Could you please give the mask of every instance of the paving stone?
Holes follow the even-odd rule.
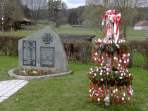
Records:
[[[14,94],[19,90],[25,86],[28,82],[29,81],[21,80],[9,80],[7,81],[0,81],[0,102],[2,102],[7,99]]]

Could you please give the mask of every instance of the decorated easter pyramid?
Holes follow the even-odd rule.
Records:
[[[126,42],[123,37],[120,33],[121,18],[121,14],[114,10],[109,10],[105,12],[102,23],[103,28],[105,37],[103,39],[99,39],[95,41],[96,43],[92,56],[93,61],[96,63],[96,67],[90,68],[89,75],[90,82],[89,87],[89,96],[92,101],[103,103],[107,106],[113,104],[120,104],[130,102],[132,98],[133,93],[132,84],[133,77],[131,73],[128,71],[128,67],[130,60],[130,54],[128,51],[128,47],[126,44]]]

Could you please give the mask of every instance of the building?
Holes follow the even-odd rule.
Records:
[[[148,41],[148,21],[144,20],[146,21],[141,21],[135,24],[134,29],[135,30],[143,30],[144,31],[144,35],[145,39],[147,39]]]
[[[4,31],[4,28],[5,22],[8,22],[8,9],[7,11],[8,5],[8,1],[6,0],[1,0],[0,3],[0,31]]]
[[[148,29],[148,21],[139,21],[139,22],[135,24],[134,29],[135,30],[143,30]]]
[[[8,9],[8,4],[7,0],[1,0],[0,3],[0,18],[3,19],[7,14],[7,10],[8,12],[7,7]]]
[[[139,7],[148,7],[148,0],[137,0],[136,6]]]
[[[95,5],[103,5],[103,0],[86,0],[86,5],[92,5],[90,4]]]
[[[117,0],[86,0],[86,5],[92,5],[90,4],[95,5],[102,5],[111,6],[115,6],[117,2],[114,2]],[[141,7],[148,7],[148,0],[128,0],[128,5],[132,7],[136,7],[134,6]],[[109,5],[104,4],[106,3]],[[122,1],[119,2],[122,3]]]

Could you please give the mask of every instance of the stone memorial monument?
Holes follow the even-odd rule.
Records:
[[[19,55],[19,63],[21,68],[24,69],[35,69],[47,70],[51,70],[51,71],[53,74],[50,73],[49,75],[62,75],[70,73],[69,69],[68,68],[68,63],[66,55],[62,44],[60,38],[56,32],[52,31],[50,27],[47,27],[27,37],[20,40],[19,41],[18,53]],[[9,75],[14,76],[14,72],[13,74],[9,74]],[[47,73],[46,76],[48,75]],[[11,70],[10,72],[12,72]]]

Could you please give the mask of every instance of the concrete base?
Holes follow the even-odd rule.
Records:
[[[15,77],[17,79],[23,80],[27,80],[40,79],[45,79],[46,78],[60,76],[67,75],[72,73],[72,71],[70,71],[62,73],[52,74],[40,76],[25,76],[17,75],[15,72],[16,69],[15,68],[8,71],[8,75],[11,77]]]

